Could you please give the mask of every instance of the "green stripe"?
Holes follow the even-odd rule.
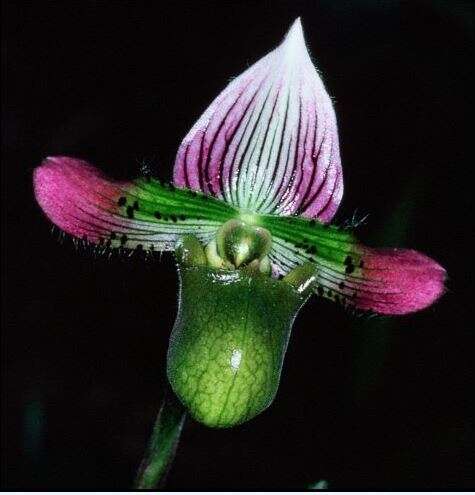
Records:
[[[212,224],[223,223],[232,218],[237,216],[237,210],[223,201],[186,189],[181,189],[163,185],[155,180],[137,179],[133,187],[123,192],[127,202],[121,208],[121,216],[127,217],[127,209],[134,206],[135,201],[137,201],[137,208],[133,210],[133,219],[162,223],[176,220],[179,223],[194,221]]]
[[[293,244],[297,252],[306,258],[313,257],[317,259],[321,258],[339,265],[343,265],[347,256],[351,256],[355,261],[359,261],[359,257],[358,242],[350,230],[343,230],[337,227],[323,224],[317,221],[308,219],[301,217],[283,217],[268,215],[259,217],[259,224],[270,231],[272,235]]]

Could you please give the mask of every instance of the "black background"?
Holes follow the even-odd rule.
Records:
[[[371,216],[359,234],[365,241],[413,247],[437,259],[449,271],[448,293],[433,307],[415,315],[389,320],[357,320],[330,303],[314,299],[304,308],[295,325],[277,398],[271,407],[253,421],[231,430],[211,430],[191,421],[187,422],[167,489],[301,489],[323,477],[336,489],[474,489],[472,453],[474,447],[473,402],[473,331],[470,319],[474,271],[472,150],[474,136],[469,132],[473,90],[473,5],[459,1],[292,1],[284,2],[93,2],[4,2],[4,86],[2,192],[4,223],[3,290],[2,483],[8,489],[129,489],[164,390],[165,352],[176,309],[177,282],[171,255],[156,260],[96,258],[66,242],[59,244],[32,198],[31,172],[45,155],[64,154],[84,158],[117,177],[135,177],[144,162],[161,178],[170,178],[175,152],[182,137],[226,82],[279,43],[292,21],[301,14],[308,45],[337,104],[346,192],[337,220],[349,218],[356,209]]]

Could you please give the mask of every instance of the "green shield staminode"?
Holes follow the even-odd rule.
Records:
[[[295,317],[308,296],[288,283],[257,273],[244,270],[224,270],[201,266],[189,266],[179,263],[180,293],[178,314],[170,339],[167,367],[168,377],[174,391],[195,419],[211,427],[230,427],[251,419],[270,405],[277,392],[284,357]]]

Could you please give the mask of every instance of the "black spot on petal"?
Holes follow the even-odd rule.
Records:
[[[133,219],[134,217],[134,210],[132,206],[127,206],[126,212],[127,216],[129,219]]]
[[[125,205],[126,203],[126,197],[120,197],[118,201],[118,206],[121,207]]]
[[[345,272],[346,274],[350,274],[354,272],[355,266],[351,264],[348,264],[346,267]]]

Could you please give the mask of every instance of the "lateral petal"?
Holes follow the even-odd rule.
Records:
[[[98,244],[103,244],[113,248],[122,247],[131,249],[140,248],[147,250],[173,250],[177,239],[184,234],[193,234],[205,243],[210,240],[222,223],[232,217],[235,213],[231,207],[217,200],[192,191],[179,189],[161,184],[157,180],[144,178],[129,182],[109,180],[100,170],[81,160],[67,157],[49,157],[34,172],[34,187],[36,199],[48,218],[61,229],[70,235]]]
[[[297,265],[307,262],[314,263],[316,272],[316,294],[347,306],[376,313],[390,315],[406,314],[420,310],[434,303],[445,291],[446,272],[437,262],[425,255],[416,251],[407,249],[375,249],[364,246],[350,232],[303,219],[295,218],[288,219],[270,216],[260,218],[260,225],[272,232],[273,240],[272,249],[269,256],[273,264],[274,274],[286,274]]]

